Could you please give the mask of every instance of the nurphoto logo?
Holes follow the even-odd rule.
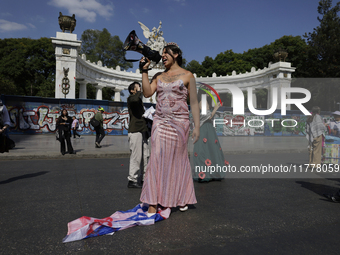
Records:
[[[311,99],[311,93],[307,89],[295,87],[283,87],[279,89],[276,87],[272,87],[271,100],[272,104],[269,110],[258,110],[254,108],[252,95],[253,91],[252,87],[247,87],[247,102],[249,111],[255,115],[261,116],[273,114],[278,106],[278,99],[280,99],[281,105],[281,115],[286,115],[287,105],[294,105],[305,115],[311,115],[309,111],[302,105]],[[244,99],[244,95],[241,89],[234,85],[224,85],[232,94],[232,101],[233,115],[245,115],[244,106],[245,101]],[[281,120],[279,119],[265,119],[264,121],[260,119],[250,120],[246,123],[245,119],[241,122],[235,122],[231,119],[213,119],[213,126],[216,127],[216,124],[224,124],[232,126],[235,125],[244,125],[248,124],[248,126],[257,128],[264,126],[265,122],[271,123],[271,126],[274,127],[274,122]],[[208,93],[206,94],[202,94],[200,99],[202,106],[201,114],[206,115],[207,94],[212,98],[215,104],[217,103],[215,98],[208,89],[215,93],[222,106],[221,98],[214,88],[204,83],[199,83],[207,88],[200,87],[198,88]],[[285,119],[280,122],[283,127],[294,127],[298,125],[297,121],[293,119]],[[304,98],[289,98],[290,93],[299,93],[304,95]]]

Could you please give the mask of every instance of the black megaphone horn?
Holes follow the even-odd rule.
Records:
[[[134,30],[129,33],[129,34],[124,43],[123,47],[124,51],[135,51],[140,53],[145,57],[154,62],[157,64],[161,59],[161,56],[158,51],[153,50],[142,42],[140,40],[137,36],[135,32],[135,30]],[[131,62],[135,62],[139,61],[139,59],[135,60],[128,60],[124,58],[127,61]]]

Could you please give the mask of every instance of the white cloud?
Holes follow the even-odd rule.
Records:
[[[146,14],[150,12],[150,10],[146,8],[143,8],[143,12]]]
[[[30,19],[34,22],[45,23],[46,21],[46,20],[43,16],[39,15],[37,15],[33,17]]]
[[[175,2],[177,2],[181,4],[182,6],[186,5],[186,0],[175,0]]]
[[[76,19],[79,18],[83,18],[87,21],[92,23],[96,21],[97,14],[102,17],[109,19],[113,14],[113,5],[111,4],[103,5],[96,0],[51,0],[48,4],[61,8],[66,8],[68,11],[70,15],[74,14],[76,15]]]
[[[24,30],[28,28],[25,25],[13,22],[8,21],[6,20],[0,19],[0,32],[7,32],[11,31]]]
[[[29,23],[27,23],[28,26],[35,29],[36,28],[33,24]]]
[[[8,13],[0,13],[0,16],[5,17],[12,17],[13,15],[12,14],[7,12]]]

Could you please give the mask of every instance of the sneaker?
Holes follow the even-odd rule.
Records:
[[[96,148],[101,148],[102,146],[97,142],[95,142]]]
[[[140,185],[136,182],[130,181],[128,183],[128,188],[142,188],[142,185]]]

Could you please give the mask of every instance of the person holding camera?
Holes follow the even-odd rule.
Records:
[[[128,188],[143,188],[138,182],[138,173],[140,173],[141,181],[143,181],[143,176],[147,166],[149,153],[148,148],[148,134],[147,136],[148,129],[146,121],[143,116],[144,112],[145,112],[143,103],[141,97],[141,85],[137,82],[133,82],[128,88],[130,95],[127,99],[127,103],[130,120],[129,123],[128,135],[129,145],[131,153],[130,159],[128,181]],[[143,158],[143,166],[141,164]]]

